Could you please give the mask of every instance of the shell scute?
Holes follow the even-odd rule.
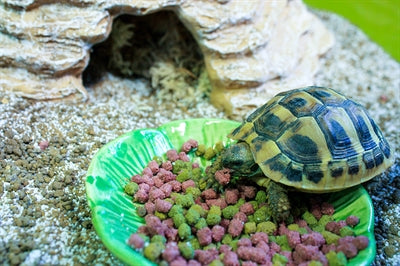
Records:
[[[277,182],[309,192],[324,192],[335,191],[359,184],[368,180],[382,172],[393,163],[390,147],[379,128],[362,106],[334,90],[321,87],[313,86],[280,93],[250,115],[241,126],[232,132],[228,137],[248,143],[253,154],[255,161],[267,177]]]

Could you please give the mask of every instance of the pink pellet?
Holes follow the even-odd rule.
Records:
[[[323,214],[331,216],[334,214],[335,210],[333,205],[329,203],[325,202],[323,202],[321,206],[321,210],[322,214]]]
[[[258,243],[263,242],[268,243],[269,239],[268,238],[268,234],[267,234],[263,232],[257,232],[253,234],[252,233],[250,240],[251,238],[251,240],[253,244],[253,245],[257,245]]]
[[[165,195],[165,197],[169,197],[172,191],[172,187],[171,184],[167,183],[165,184],[163,184],[160,188],[160,189]]]
[[[212,199],[216,199],[218,195],[217,194],[215,190],[211,189],[206,189],[208,190],[204,190],[201,194],[201,195],[205,200]]]
[[[195,258],[203,265],[207,265],[211,263],[212,261],[216,259],[218,255],[218,251],[217,250],[212,248],[213,249],[203,250],[195,250]]]
[[[238,212],[234,215],[233,219],[237,219],[244,223],[246,223],[248,219],[247,215],[244,213],[240,211]]]
[[[160,188],[164,183],[158,176],[154,176],[156,177],[153,177],[154,185],[155,187]]]
[[[145,167],[142,172],[142,175],[146,175],[150,177],[154,176],[153,175],[153,172],[152,171],[149,167]]]
[[[360,220],[357,216],[351,215],[347,217],[346,220],[345,219],[347,225],[352,227],[356,226],[359,222]]]
[[[365,236],[361,236],[363,235],[355,237],[355,239],[353,239],[352,243],[355,245],[358,250],[361,250],[367,248],[369,244],[369,239]]]
[[[198,146],[198,142],[196,140],[190,139],[184,143],[181,148],[181,151],[187,153],[191,150],[191,149],[199,147]]]
[[[296,246],[297,245],[301,243],[300,233],[296,231],[291,231],[289,230],[286,235],[288,240],[289,245],[291,248],[295,248]]]
[[[157,199],[163,199],[165,198],[165,194],[164,193],[161,189],[154,187],[150,190],[149,195],[149,200],[151,201],[155,201]]]
[[[212,241],[212,232],[210,228],[206,227],[202,228],[203,229],[198,230],[196,234],[198,239],[201,246],[205,246],[211,243]]]
[[[187,266],[201,266],[203,265],[199,262],[195,260],[192,259],[188,261]]]
[[[183,192],[186,192],[186,189],[190,187],[196,187],[196,185],[194,181],[192,180],[188,180],[183,182],[182,183],[182,188]]]
[[[239,266],[240,264],[238,257],[238,255],[234,252],[230,251],[226,251],[224,256],[223,261],[224,266]]]
[[[150,186],[149,185],[145,183],[141,183],[140,185],[139,183],[139,190],[142,190],[145,191],[147,194],[150,190]]]
[[[241,193],[245,198],[249,199],[253,199],[256,195],[257,190],[256,187],[252,186],[248,186],[242,185],[238,187]]]
[[[214,225],[211,231],[212,231],[212,239],[216,242],[220,242],[222,239],[225,233],[225,228],[219,225]]]
[[[239,198],[239,190],[237,189],[226,189],[225,194],[225,199],[228,205],[229,204],[236,204]]]
[[[141,237],[137,234],[132,234],[128,240],[128,244],[134,248],[135,249],[142,249],[144,246],[145,242],[142,237]]]
[[[214,199],[206,200],[207,205],[210,207],[213,205],[220,207],[221,210],[227,207],[227,204],[224,198],[217,198],[219,199]]]
[[[241,221],[237,219],[232,219],[230,222],[228,229],[228,232],[231,236],[236,237],[240,235],[243,229],[244,225],[245,224]]]
[[[39,148],[43,151],[48,148],[49,144],[49,142],[47,141],[40,141],[39,144]]]
[[[347,258],[352,258],[356,256],[358,251],[356,246],[351,242],[346,242],[338,245],[336,249],[336,252],[340,252],[340,251],[344,253],[345,254]]]
[[[325,240],[323,236],[319,233],[317,232],[313,232],[311,233],[302,235],[301,238],[302,243],[306,245],[310,245],[319,247],[325,244]]]
[[[185,152],[181,152],[177,155],[179,156],[179,160],[186,162],[189,162],[190,160],[188,156]]]
[[[252,243],[250,239],[248,238],[241,238],[237,243],[237,245],[238,247],[243,246],[248,247],[252,247]]]
[[[148,193],[144,190],[143,189],[140,189],[135,193],[134,197],[135,201],[142,203],[144,203],[148,201],[149,197]]]
[[[167,157],[169,161],[174,162],[178,160],[179,158],[179,156],[176,150],[172,149],[173,150],[168,150],[166,153]]]
[[[143,183],[144,181],[141,175],[137,174],[135,176],[134,174],[131,178],[131,181],[136,183],[139,184]]]
[[[167,183],[170,184],[172,188],[172,191],[175,192],[180,192],[182,188],[181,185],[182,184],[178,181],[174,180],[170,181]]]
[[[145,183],[149,185],[150,187],[154,186],[154,181],[152,177],[153,176],[149,176],[145,174],[142,176],[144,183]]]
[[[145,203],[144,206],[146,210],[147,214],[154,214],[155,210],[155,204],[153,202],[149,201]]]
[[[172,205],[173,204],[165,200],[157,199],[155,201],[155,210],[162,213],[166,213],[171,209]]]
[[[172,241],[177,241],[178,237],[178,230],[176,228],[172,228],[168,227],[165,230],[165,238],[166,236],[167,240]]]
[[[162,169],[164,169],[168,171],[171,171],[173,169],[173,165],[172,165],[171,161],[168,160],[168,161],[162,163],[162,166],[161,164]]]
[[[199,163],[196,163],[196,162],[192,164],[192,167],[193,169],[198,168],[200,167]]]
[[[177,258],[180,254],[179,247],[178,249],[177,243],[173,242],[168,242],[165,247],[165,249],[163,253],[162,254],[163,259],[167,261],[167,262],[171,262]]]
[[[153,175],[157,174],[159,170],[159,164],[154,160],[153,160],[149,162],[147,167],[151,169],[149,170],[151,170]]]
[[[230,170],[226,168],[224,168],[224,169],[216,171],[214,176],[215,176],[216,181],[223,186],[228,184],[230,181]]]
[[[245,203],[240,206],[240,212],[242,212],[247,215],[250,215],[254,213],[255,212],[254,208],[252,204],[248,202]]]
[[[176,259],[171,262],[170,261],[170,266],[187,266],[187,262],[182,256],[178,256]]]

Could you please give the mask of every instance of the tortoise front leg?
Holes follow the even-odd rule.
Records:
[[[266,188],[267,198],[267,202],[271,211],[271,216],[273,221],[278,223],[283,221],[287,221],[290,216],[290,211],[291,207],[288,195],[288,192],[286,188],[280,184],[277,183],[268,178],[259,178],[256,180],[257,184]]]

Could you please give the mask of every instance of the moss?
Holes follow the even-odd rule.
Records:
[[[165,213],[162,213],[157,211],[155,211],[154,215],[157,216],[160,220],[164,220],[169,216]]]
[[[256,232],[257,226],[255,222],[246,222],[244,225],[244,230],[245,234],[251,234]]]
[[[278,253],[275,253],[272,258],[272,265],[275,266],[285,266],[287,264],[288,260],[289,259],[285,256]]]
[[[182,169],[176,177],[176,180],[182,183],[183,182],[188,180],[192,178],[192,174],[191,170],[187,169],[183,169],[183,171]]]
[[[221,141],[217,141],[219,142],[215,143],[214,150],[216,153],[220,153],[224,148],[223,142]]]
[[[194,256],[194,250],[190,242],[179,242],[178,245],[179,250],[182,256],[187,259],[192,259]]]
[[[192,171],[192,178],[194,181],[198,181],[202,178],[203,174],[201,168],[194,168]]]
[[[153,243],[158,242],[164,244],[166,243],[166,238],[164,236],[160,235],[155,235],[151,238],[151,242]]]
[[[207,216],[206,221],[208,225],[214,225],[219,224],[222,218],[221,217],[221,211],[220,207],[213,205],[215,206],[211,206],[209,211],[208,212]]]
[[[267,222],[262,222],[258,224],[257,223],[257,227],[256,231],[259,232],[263,232],[270,235],[271,234],[273,234],[277,229],[277,227],[273,222],[269,221],[265,221]]]
[[[342,237],[349,236],[353,236],[355,235],[354,231],[351,227],[347,226],[345,226],[341,228],[340,231],[340,236]]]
[[[195,251],[196,250],[201,249],[201,246],[198,239],[195,237],[194,237],[189,240],[189,241]]]
[[[221,242],[223,244],[230,245],[230,244],[233,240],[232,236],[229,234],[225,234],[222,239]]]
[[[327,244],[329,245],[330,244],[337,244],[337,243],[340,238],[341,237],[331,232],[327,231],[325,231],[321,232],[321,233],[325,239]]]
[[[313,231],[321,233],[321,232],[325,230],[325,226],[318,224],[311,227],[313,228],[311,228]]]
[[[292,250],[289,245],[288,240],[286,235],[279,235],[277,236],[276,237],[276,242],[281,248],[281,250],[286,251],[290,251]]]
[[[129,182],[129,183],[125,185],[124,190],[124,192],[131,196],[133,196],[139,189],[139,187],[137,183],[133,182]]]
[[[208,226],[207,223],[206,219],[204,218],[200,218],[196,224],[193,226],[198,230],[199,230],[203,228]]]
[[[187,223],[183,223],[179,225],[178,230],[178,234],[181,239],[186,239],[190,237],[191,235],[191,228]]]
[[[331,251],[326,254],[327,261],[328,259],[328,264],[331,265],[339,266],[343,266],[347,265],[347,260],[345,254],[342,252],[340,252],[336,253],[335,251]]]
[[[232,249],[232,251],[236,251],[238,247],[238,239],[235,239],[231,241],[229,245]]]
[[[217,247],[215,243],[211,243],[203,247],[203,250],[217,249]]]
[[[309,226],[316,225],[318,222],[316,218],[315,218],[313,214],[308,211],[306,211],[302,216],[302,218],[306,221]]]
[[[181,172],[186,171],[187,171],[188,174],[192,169],[192,163],[190,162],[185,162],[181,160],[178,160],[174,162],[172,172],[179,175]]]
[[[164,249],[164,245],[162,243],[158,242],[152,242],[154,243],[150,243],[144,248],[143,253],[145,257],[154,262],[156,262],[159,257]]]
[[[249,203],[253,206],[254,211],[255,210],[257,210],[259,205],[259,204],[256,200],[253,200],[248,202]]]
[[[293,231],[298,231],[300,227],[299,226],[298,224],[292,223],[294,224],[290,224],[286,227],[290,230]]]
[[[143,217],[147,214],[147,212],[146,208],[142,205],[139,206],[138,205],[136,211],[138,215],[138,216]]]
[[[323,264],[319,261],[318,261],[313,260],[309,262],[308,265],[309,266],[323,266]]]
[[[221,221],[221,216],[216,214],[210,214],[210,212],[207,216],[206,221],[209,226],[211,226],[219,224]]]
[[[172,218],[173,217],[177,215],[178,214],[183,214],[184,212],[184,210],[182,206],[180,205],[173,205],[169,212],[168,211],[168,216]]]
[[[270,212],[267,206],[262,206],[262,207],[256,210],[253,215],[256,223],[265,222],[270,216]]]
[[[185,217],[189,225],[194,225],[198,222],[200,218],[200,213],[196,210],[191,208],[186,212]]]
[[[220,259],[216,259],[212,261],[209,265],[210,266],[224,266],[224,264]]]
[[[160,156],[155,156],[154,155],[153,160],[156,161],[159,166],[164,162],[163,158]]]
[[[246,204],[246,200],[242,198],[238,199],[237,203],[234,205],[237,206],[239,209],[245,202]]]
[[[334,220],[332,216],[328,215],[321,215],[323,216],[319,219],[318,224],[323,226],[324,227],[325,227],[327,223],[332,221]]]
[[[255,200],[258,204],[263,203],[265,203],[267,200],[267,196],[265,191],[263,190],[259,190],[256,195]]]
[[[189,187],[187,188],[185,193],[188,194],[192,194],[193,198],[196,198],[200,196],[201,194],[201,190],[199,188],[195,187]]]
[[[197,204],[195,204],[191,206],[189,210],[192,209],[196,210],[200,215],[201,217],[205,217],[207,214],[207,210],[203,209],[203,207]]]
[[[195,152],[196,156],[203,156],[206,150],[206,146],[203,144],[199,144],[196,151]]]
[[[210,148],[207,148],[204,154],[205,155],[203,155],[206,160],[211,160],[216,154],[213,148],[212,147],[208,147]]]
[[[188,208],[194,204],[194,199],[192,194],[180,194],[176,196],[175,203],[182,206],[182,207],[187,208]]]
[[[179,228],[180,225],[184,223],[186,223],[186,219],[185,219],[184,215],[179,213],[172,217],[174,224],[176,228]]]
[[[232,219],[233,218],[235,214],[239,212],[239,207],[238,207],[234,205],[229,205],[231,206],[228,206],[222,210],[222,214],[224,218],[228,219]]]

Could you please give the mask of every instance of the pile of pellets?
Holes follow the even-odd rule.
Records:
[[[137,231],[130,236],[127,243],[146,258],[161,265],[255,265],[272,263],[279,265],[346,265],[348,260],[354,257],[369,245],[369,239],[364,236],[355,236],[353,228],[359,223],[359,218],[351,215],[346,220],[334,221],[333,217],[334,209],[332,205],[315,198],[310,198],[310,208],[304,205],[295,207],[294,213],[298,213],[291,223],[287,225],[283,222],[278,224],[272,221],[265,188],[247,184],[239,184],[229,187],[230,179],[229,169],[223,169],[216,172],[215,177],[220,184],[227,185],[221,194],[211,188],[207,188],[207,172],[211,167],[206,168],[205,174],[196,161],[199,155],[210,161],[223,150],[222,143],[217,143],[214,148],[200,145],[194,140],[190,140],[182,145],[180,152],[173,150],[166,151],[166,160],[157,156],[144,168],[141,174],[132,175],[130,182],[125,186],[125,192],[133,197],[137,215],[144,217],[145,225],[140,226]]]

